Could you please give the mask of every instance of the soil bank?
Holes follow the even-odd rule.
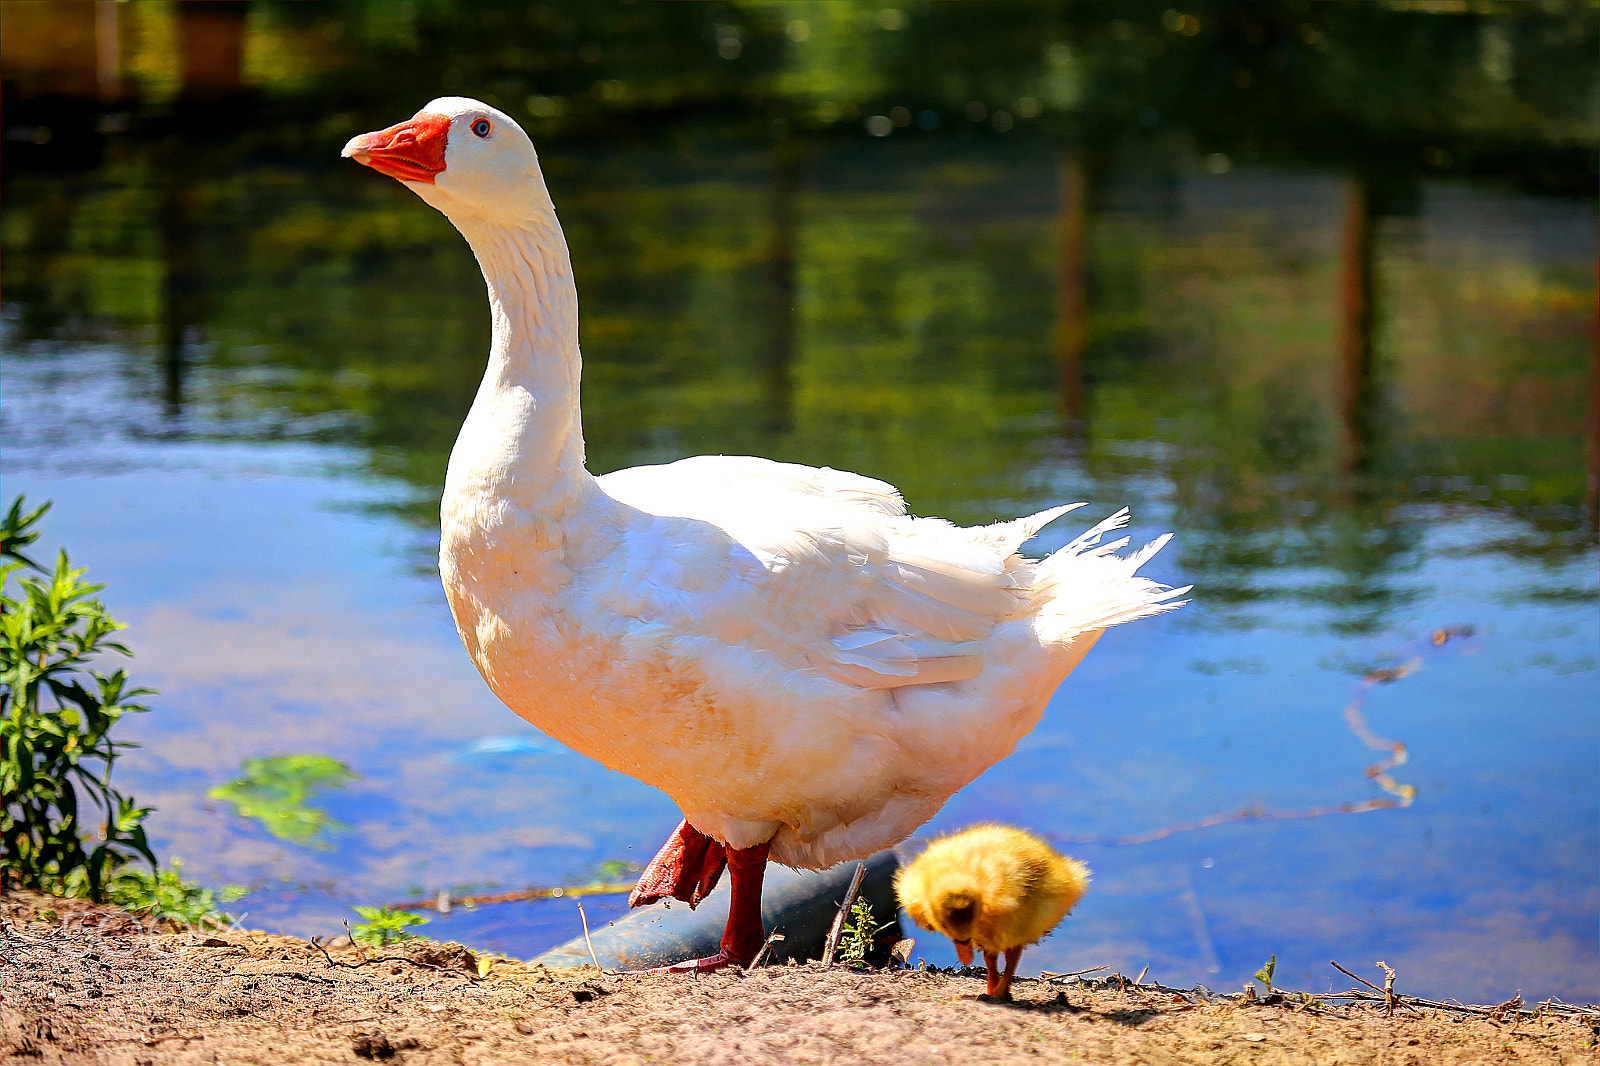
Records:
[[[152,934],[130,915],[83,903],[17,893],[0,900],[0,1062],[34,1064],[361,1064],[644,1063],[707,1064],[995,1064],[1061,1062],[1120,1064],[1380,1064],[1594,1064],[1599,1017],[1400,1009],[1388,1017],[1378,1004],[1251,1004],[1112,980],[1063,984],[1019,980],[1011,1005],[982,1000],[983,982],[972,977],[914,970],[860,972],[811,964],[705,975],[626,977],[492,960],[482,978],[479,958],[460,946],[417,941],[384,949],[385,961],[372,961],[346,941],[324,952],[304,940],[255,932]]]

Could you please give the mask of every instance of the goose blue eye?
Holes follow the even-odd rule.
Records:
[[[474,133],[480,137],[487,137],[491,128],[490,123],[485,119],[480,119],[473,123],[471,128]]]

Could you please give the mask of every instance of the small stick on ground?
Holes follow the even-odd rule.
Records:
[[[865,863],[859,863],[825,942],[823,961],[824,966],[832,967],[836,950],[842,931],[844,922],[854,901],[865,874]]]
[[[580,915],[586,946],[598,974],[603,976],[604,972],[599,963],[593,947],[583,905],[580,901],[575,901]]]
[[[1150,967],[1149,964],[1146,964],[1134,982],[1135,986],[1142,986],[1144,979],[1148,972]]]
[[[1505,1012],[1524,1017],[1543,1013],[1555,1017],[1574,1017],[1600,1019],[1600,1006],[1567,1004],[1555,999],[1540,1001],[1535,1010],[1522,1009]],[[1481,1016],[1494,1017],[1499,1008],[1467,1005],[1456,1002],[1432,1000],[1412,995],[1397,999],[1402,1005],[1414,1010],[1422,1008]],[[1384,1002],[1381,989],[1371,992],[1354,989],[1348,992],[1319,993],[1317,998],[1380,1003]]]
[[[763,964],[774,943],[783,941],[785,938],[783,934],[774,931],[766,940],[754,959],[746,968],[746,972],[752,971]]]
[[[1385,1016],[1391,1015],[1397,998],[1394,993],[1393,989],[1396,978],[1396,972],[1383,961],[1379,959],[1375,964],[1385,971],[1386,977],[1383,992],[1385,999]]]
[[[1494,1007],[1490,1015],[1499,1021],[1508,1011],[1515,1017],[1520,1017],[1523,1000],[1520,992],[1510,999]],[[1544,1008],[1541,1003],[1540,1008]]]
[[[347,919],[342,922],[351,946],[363,960],[363,964],[367,961],[368,956],[364,948],[356,939],[350,925]],[[311,942],[320,949],[320,944],[317,944],[316,938],[312,938]],[[323,955],[327,955],[326,950]]]
[[[1104,964],[1067,973],[1056,973],[1041,971],[1040,979],[1048,983],[1066,980],[1110,968]]]
[[[1375,992],[1382,994],[1384,990],[1360,977],[1342,966],[1335,961],[1330,960],[1330,964],[1343,973],[1371,989]]]
[[[481,978],[453,968],[426,963],[403,956],[390,956],[368,957],[352,940],[361,956],[363,961],[356,963],[341,962],[333,959],[318,937],[312,937],[307,942],[322,954],[328,967],[357,969],[385,962],[401,962],[424,969],[465,978],[473,983],[477,983]]]

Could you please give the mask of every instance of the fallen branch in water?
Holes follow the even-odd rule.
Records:
[[[1384,760],[1367,768],[1364,775],[1390,795],[1296,810],[1273,810],[1258,806],[1250,806],[1133,835],[1121,836],[1074,836],[1052,833],[1045,834],[1051,841],[1066,845],[1082,844],[1124,846],[1152,843],[1177,834],[1238,822],[1305,819],[1335,815],[1399,809],[1410,806],[1417,794],[1415,786],[1394,781],[1388,771],[1409,761],[1405,742],[1378,737],[1368,726],[1363,710],[1368,691],[1377,685],[1400,680],[1422,668],[1428,655],[1451,641],[1473,637],[1476,631],[1469,625],[1453,625],[1436,629],[1407,646],[1417,648],[1418,654],[1395,667],[1376,668],[1366,672],[1343,713],[1347,728],[1368,748],[1389,753]]]
[[[606,894],[622,894],[630,892],[636,886],[632,883],[598,883],[572,887],[537,887],[492,894],[453,896],[446,890],[429,899],[401,901],[389,904],[388,909],[410,911],[432,909],[447,913],[456,906],[472,908],[481,905]]]

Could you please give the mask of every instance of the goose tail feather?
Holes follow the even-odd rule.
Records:
[[[1137,571],[1167,544],[1173,534],[1164,534],[1125,556],[1117,553],[1131,542],[1126,537],[1101,545],[1101,537],[1128,524],[1129,512],[1125,508],[1103,520],[1036,565],[1034,587],[1037,598],[1036,628],[1044,642],[1064,645],[1087,633],[1094,633],[1119,624],[1175,610],[1189,601],[1181,599],[1193,586],[1175,588],[1137,575]]]

